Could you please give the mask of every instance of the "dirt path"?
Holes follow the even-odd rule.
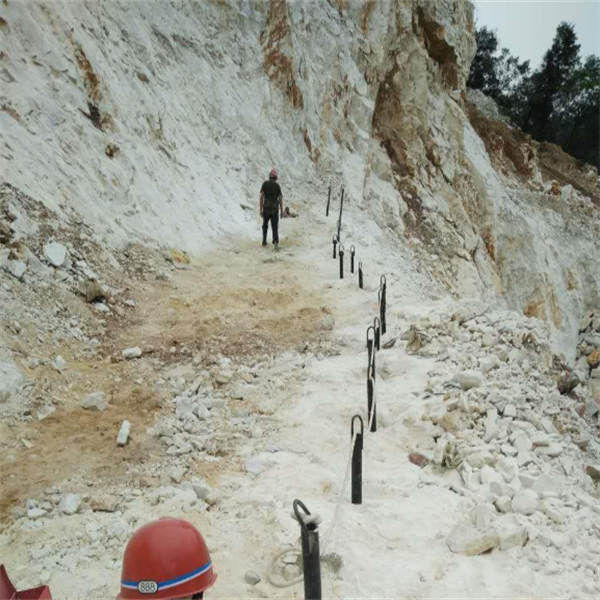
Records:
[[[132,467],[160,462],[165,451],[146,431],[163,411],[171,412],[172,391],[167,387],[158,385],[156,381],[184,379],[189,383],[196,377],[199,370],[208,369],[224,357],[251,364],[266,356],[273,357],[287,350],[304,348],[314,340],[319,330],[320,319],[326,311],[322,290],[312,281],[310,265],[302,261],[302,224],[290,223],[287,241],[277,254],[272,247],[262,248],[254,241],[242,241],[227,249],[220,249],[196,258],[185,268],[174,271],[171,280],[142,286],[136,299],[138,307],[127,324],[110,327],[99,356],[82,359],[66,344],[57,349],[69,362],[69,370],[61,377],[49,368],[36,370],[35,377],[53,377],[64,390],[64,404],[53,415],[43,421],[33,420],[26,424],[9,427],[3,424],[3,443],[13,443],[17,450],[3,454],[0,463],[3,485],[0,512],[3,523],[7,525],[13,520],[12,511],[47,488],[67,482],[72,491],[131,482]],[[92,391],[106,392],[110,408],[102,413],[81,410],[79,400]],[[119,427],[126,418],[132,423],[131,443],[125,448],[116,447],[115,441]],[[142,360],[118,361],[122,348],[140,346],[146,352]],[[142,484],[151,485],[153,479],[144,478]],[[20,440],[32,443],[31,449],[24,446]],[[132,483],[140,485],[139,476]]]

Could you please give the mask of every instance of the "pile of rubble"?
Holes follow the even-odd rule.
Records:
[[[555,574],[565,561],[580,562],[588,594],[595,589],[599,567],[593,558],[600,550],[600,445],[598,434],[600,424],[595,386],[596,378],[580,381],[565,394],[557,388],[567,375],[560,360],[553,356],[541,322],[506,312],[491,311],[484,303],[470,303],[452,313],[417,321],[402,337],[408,341],[407,352],[437,358],[435,373],[429,380],[423,416],[430,423],[434,446],[411,456],[412,461],[424,467],[423,480],[425,484],[438,484],[440,475],[445,485],[464,497],[464,508],[468,515],[449,536],[447,542],[451,551],[474,556],[495,548],[503,550],[524,546],[524,554],[536,570]],[[582,329],[582,350],[592,356],[598,322],[592,314]]]

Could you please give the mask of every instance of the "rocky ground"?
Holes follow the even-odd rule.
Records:
[[[2,209],[12,238],[20,230],[19,242],[3,240],[0,279],[2,333],[1,544],[10,574],[23,585],[49,582],[56,597],[107,598],[117,593],[122,550],[135,528],[158,516],[181,515],[197,524],[207,537],[220,578],[213,597],[296,597],[301,564],[294,544],[299,532],[288,514],[296,496],[323,516],[324,589],[327,595],[402,596],[424,597],[467,594],[569,597],[596,596],[600,591],[597,556],[600,549],[599,314],[589,314],[580,325],[579,359],[572,369],[552,351],[544,323],[478,302],[424,301],[421,276],[393,268],[401,259],[394,245],[365,242],[358,227],[348,226],[366,264],[367,289],[358,291],[354,275],[340,282],[337,262],[330,259],[330,229],[320,217],[285,221],[285,245],[278,254],[245,239],[193,259],[175,250],[152,251],[137,246],[110,254],[90,230],[75,222],[63,226],[13,189],[4,188]],[[365,409],[365,330],[377,310],[377,273],[388,274],[388,331],[377,361],[378,432],[366,439],[364,506],[350,506],[344,484],[350,416]],[[286,547],[293,550],[273,563],[273,557]],[[400,560],[406,567],[400,576],[394,566]]]

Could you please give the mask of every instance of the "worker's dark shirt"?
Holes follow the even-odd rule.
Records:
[[[264,204],[263,208],[265,213],[277,213],[279,206],[279,200],[282,195],[281,189],[277,181],[271,179],[264,182],[261,188],[261,191],[264,195]]]

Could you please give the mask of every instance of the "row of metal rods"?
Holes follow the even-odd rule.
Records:
[[[310,516],[310,512],[302,502],[296,499],[293,503],[293,510],[301,528],[302,553],[303,557],[305,600],[322,600],[321,584],[319,535],[317,524],[313,521],[305,520],[300,513],[301,508],[305,516]],[[378,294],[379,315],[375,317],[373,325],[367,329],[367,355],[368,359],[367,378],[367,417],[371,432],[377,432],[375,391],[376,377],[376,353],[381,349],[381,338],[386,332],[386,277],[382,274]],[[361,415],[355,414],[351,420],[351,438],[354,442],[351,460],[351,504],[362,504],[362,453],[364,445],[364,423]],[[344,247],[341,243],[341,230],[344,190],[342,185],[339,219],[337,225],[337,234],[333,236],[333,260],[339,255],[340,267],[340,279],[344,279]],[[359,288],[363,289],[364,282],[362,266],[362,262],[358,262],[358,278]],[[355,247],[351,245],[351,274],[355,273]],[[331,185],[328,192],[326,216],[330,213]],[[355,423],[357,423],[357,430],[355,436]]]
[[[344,263],[345,249],[344,245],[339,242],[337,235],[334,235],[332,239],[333,247],[333,258],[335,261],[339,256],[339,263],[340,279],[344,279]],[[361,260],[358,263],[358,284],[360,289],[364,288],[363,266]],[[355,246],[351,245],[350,252],[351,258],[350,263],[351,273],[355,274],[355,259],[356,253]]]

